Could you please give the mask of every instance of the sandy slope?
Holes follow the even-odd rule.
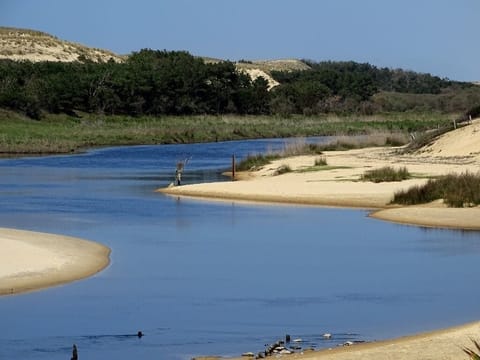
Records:
[[[0,295],[19,293],[57,285],[88,277],[104,269],[109,263],[110,249],[100,244],[80,239],[64,236],[19,230],[0,228]]]

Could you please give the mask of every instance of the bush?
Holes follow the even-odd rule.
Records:
[[[405,191],[400,191],[395,194],[392,203],[410,205],[425,203],[440,199],[444,200],[445,204],[450,207],[467,207],[480,205],[480,174],[473,174],[467,172],[460,174],[451,174],[435,179],[430,179],[424,186],[415,186]]]
[[[387,166],[382,168],[366,171],[361,177],[361,181],[371,181],[377,183],[382,182],[386,182],[401,181],[410,178],[410,174],[405,166],[399,169],[395,169],[392,167]]]

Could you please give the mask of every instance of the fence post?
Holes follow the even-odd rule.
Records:
[[[235,180],[235,170],[236,166],[235,159],[235,154],[232,154],[232,181]]]

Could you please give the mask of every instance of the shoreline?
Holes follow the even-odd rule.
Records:
[[[464,324],[441,329],[414,334],[391,339],[368,342],[347,346],[341,346],[316,350],[308,350],[301,353],[296,353],[288,355],[282,355],[281,358],[289,359],[312,360],[349,360],[353,359],[372,360],[398,360],[411,359],[434,360],[440,359],[449,360],[468,359],[468,356],[463,352],[462,348],[475,348],[471,340],[478,340],[480,336],[480,321],[475,321]],[[223,359],[222,357],[206,356],[194,357],[195,360],[204,360]],[[231,360],[240,360],[246,358],[239,356],[227,359]]]
[[[90,241],[72,237],[54,234],[29,231],[7,228],[0,228],[0,246],[2,250],[0,254],[0,296],[12,295],[34,291],[65,284],[92,276],[105,269],[110,263],[110,256],[111,250],[106,246]]]
[[[359,208],[372,210],[368,216],[377,219],[407,225],[437,228],[480,231],[480,207],[464,208],[447,208],[441,200],[426,204],[400,207],[389,204],[396,191],[405,190],[412,186],[425,184],[427,178],[451,173],[478,172],[480,161],[480,155],[466,157],[450,156],[439,157],[434,154],[423,154],[399,155],[394,149],[372,148],[337,152],[325,152],[328,163],[333,169],[312,172],[303,170],[314,165],[315,156],[300,156],[276,160],[257,171],[240,174],[236,181],[177,186],[155,190],[169,196],[186,197],[219,201],[233,201],[261,203],[309,205],[327,207]],[[345,347],[318,350],[281,356],[287,359],[316,360],[394,360],[413,359],[434,360],[438,359],[451,360],[467,358],[462,348],[475,348],[471,339],[480,340],[480,320],[462,325],[385,340],[371,342]],[[383,166],[406,166],[410,172],[418,176],[414,179],[397,182],[377,184],[359,181],[360,176],[367,170]],[[286,165],[291,168],[293,172],[275,176],[275,170]],[[196,360],[219,359],[223,357],[195,357]],[[246,358],[238,356],[234,360]]]
[[[389,204],[395,192],[427,183],[427,178],[448,174],[468,171],[476,173],[480,167],[480,157],[461,162],[456,158],[447,159],[428,158],[417,156],[395,155],[395,148],[368,148],[354,150],[325,152],[331,170],[305,171],[315,162],[315,156],[298,156],[276,160],[259,170],[238,174],[235,181],[192,184],[161,188],[154,191],[173,196],[209,200],[298,205],[351,208],[371,210],[370,217],[400,224],[450,229],[471,230],[480,230],[480,207],[462,208],[448,208],[440,201],[420,205],[402,206]],[[383,166],[406,166],[415,177],[405,181],[377,183],[358,181],[365,171]],[[276,169],[286,165],[293,171],[282,175],[275,175]]]

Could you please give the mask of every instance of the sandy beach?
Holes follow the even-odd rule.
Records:
[[[4,228],[0,228],[0,288],[0,295],[16,294],[59,285],[92,276],[106,267],[109,263],[110,249],[97,243],[76,238],[58,235]]]
[[[373,209],[371,216],[377,218],[394,222],[432,227],[480,230],[480,207],[456,209],[447,207],[440,201],[423,205],[403,207],[389,205],[396,191],[406,190],[412,186],[427,183],[427,177],[468,171],[476,174],[480,168],[480,159],[478,155],[465,158],[438,158],[410,155],[398,155],[395,148],[370,148],[366,149],[337,152],[324,152],[331,170],[313,171],[302,172],[314,164],[315,156],[299,156],[275,161],[261,170],[242,175],[242,180],[228,182],[187,185],[161,189],[157,191],[173,195],[213,199],[332,206]],[[359,181],[360,176],[366,171],[388,165],[396,168],[406,166],[416,178],[398,182],[375,183]],[[288,165],[293,172],[274,177],[274,172],[282,165]]]
[[[462,349],[466,347],[472,349],[475,347],[470,339],[480,339],[480,322],[475,322],[451,328],[389,340],[359,344],[348,346],[344,346],[316,351],[306,351],[289,355],[276,355],[271,358],[310,360],[350,360],[355,359],[378,360],[403,360],[407,359],[424,360],[448,360],[469,359]],[[220,357],[196,357],[195,360],[212,360]],[[247,359],[245,357],[239,357],[231,360]]]
[[[157,191],[172,195],[232,201],[246,201],[360,208],[372,209],[371,217],[399,223],[430,227],[480,230],[480,207],[460,208],[449,208],[440,200],[427,204],[403,207],[390,204],[395,192],[426,183],[429,177],[464,172],[476,173],[480,172],[480,120],[475,120],[470,124],[443,135],[431,144],[413,153],[403,153],[400,148],[371,148],[343,151],[331,151],[323,152],[329,166],[323,170],[309,171],[313,166],[317,156],[301,156],[279,159],[260,169],[241,174],[235,181],[187,185],[159,189]],[[470,338],[480,340],[480,322],[458,327],[391,340],[302,354],[288,355],[288,358],[341,360],[349,359],[453,359],[467,358],[460,348],[473,345]],[[383,166],[406,167],[414,177],[406,181],[378,183],[359,181],[365,171]],[[293,171],[280,175],[275,175],[276,170],[286,164]]]

